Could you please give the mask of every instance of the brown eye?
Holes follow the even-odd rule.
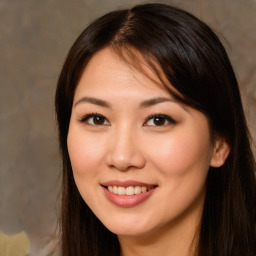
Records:
[[[169,116],[162,114],[155,114],[157,115],[153,115],[148,118],[145,124],[145,125],[150,126],[162,126],[170,124],[174,124],[177,122],[174,120]]]
[[[88,115],[81,120],[81,122],[87,123],[87,124],[100,126],[103,125],[109,125],[109,123],[107,119],[103,116],[98,114],[91,114],[89,115]]]
[[[164,125],[166,121],[167,120],[163,117],[157,116],[159,117],[154,117],[153,120],[154,125],[159,126]]]
[[[96,125],[103,125],[105,121],[105,118],[101,116],[96,116],[91,119],[93,119],[93,123]]]

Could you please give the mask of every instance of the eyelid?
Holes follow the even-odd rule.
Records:
[[[153,114],[148,117],[144,123],[144,125],[150,120],[154,118],[159,117],[166,119],[168,122],[168,124],[175,124],[178,122],[176,121],[170,116],[165,114],[159,113],[157,114]],[[162,125],[159,125],[159,127],[164,126],[166,126],[166,124]],[[157,128],[157,125],[147,125],[150,126],[156,126]]]
[[[91,113],[89,114],[82,116],[84,117],[79,118],[79,120],[81,123],[85,123],[89,125],[99,126],[110,125],[110,123],[106,117],[98,113]],[[95,117],[100,117],[105,119],[105,122],[106,120],[108,124],[101,124],[103,125],[97,124],[99,125],[95,124],[91,124],[87,122],[89,120],[87,119],[93,118]]]

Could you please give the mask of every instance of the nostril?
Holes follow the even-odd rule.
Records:
[[[144,154],[143,156],[142,152],[134,150],[135,151],[129,150],[127,152],[123,152],[121,153],[116,151],[108,154],[106,161],[107,165],[111,168],[115,168],[121,171],[127,171],[133,168],[135,168],[140,169],[144,167],[146,162],[145,159]]]

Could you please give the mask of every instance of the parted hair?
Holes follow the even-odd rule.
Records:
[[[59,142],[62,160],[62,188],[59,227],[59,242],[62,256],[120,256],[120,249],[117,236],[109,231],[96,217],[81,197],[75,183],[67,148],[67,137],[73,101],[75,90],[84,69],[92,57],[100,50],[109,47],[125,61],[144,72],[136,56],[140,55],[158,76],[166,90],[180,101],[204,113],[209,120],[212,137],[223,136],[232,148],[224,165],[219,168],[210,167],[207,180],[206,198],[198,235],[199,236],[196,253],[197,256],[256,256],[255,228],[256,214],[255,207],[256,201],[255,160],[252,152],[249,132],[247,126],[243,109],[238,85],[234,72],[224,47],[217,36],[206,24],[187,12],[165,4],[144,4],[128,9],[111,12],[97,19],[83,31],[70,49],[59,77],[55,99],[55,104],[59,135]],[[174,92],[162,78],[162,73],[178,93]]]

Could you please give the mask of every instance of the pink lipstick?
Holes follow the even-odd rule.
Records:
[[[125,182],[117,181],[110,181],[102,184],[101,185],[108,200],[109,200],[116,205],[122,207],[132,207],[137,205],[141,203],[150,197],[155,191],[157,187],[156,185],[143,183],[142,182],[132,181],[123,181]]]

